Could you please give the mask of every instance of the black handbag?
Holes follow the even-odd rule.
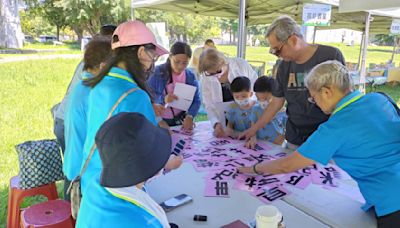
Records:
[[[61,153],[59,145],[56,140],[40,140],[36,141],[29,141],[19,144],[15,146],[19,159],[19,178],[20,182],[19,184],[22,189],[28,189],[40,186],[64,179],[64,175],[62,169],[62,160]]]

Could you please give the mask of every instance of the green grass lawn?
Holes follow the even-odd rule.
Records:
[[[55,45],[51,43],[41,43],[35,42],[37,43],[26,43],[22,49],[38,49],[36,50],[45,49],[62,49],[79,50],[80,52],[80,44],[79,44],[76,42],[65,42],[61,45]]]
[[[18,174],[18,161],[17,154],[14,148],[15,145],[24,141],[37,139],[54,138],[52,131],[52,127],[53,123],[50,111],[51,107],[62,99],[72,75],[75,67],[80,59],[55,59],[53,60],[40,60],[0,64],[0,76],[2,81],[0,91],[0,105],[1,109],[0,116],[0,191],[1,195],[0,202],[0,227],[5,227],[6,211],[9,179],[13,176]],[[26,202],[25,206],[36,200],[36,199]]]
[[[266,47],[246,47],[246,59],[250,61],[264,61],[267,63],[266,70],[271,69],[272,65],[276,61],[276,57],[268,53],[269,49]],[[366,63],[368,68],[369,63],[374,63],[378,64],[387,62],[391,58],[392,52],[393,47],[383,46],[375,47],[369,46],[368,50]],[[347,62],[352,62],[357,63],[359,54],[360,47],[359,45],[351,46],[347,46],[340,43],[326,44],[327,45],[331,45],[339,48],[342,52]],[[220,45],[216,47],[223,52],[227,53],[230,56],[236,56],[236,46],[230,46]],[[396,54],[394,60],[394,61],[398,67],[400,63],[400,54]]]
[[[52,132],[53,128],[53,122],[51,117],[50,108],[62,99],[75,68],[80,59],[53,59],[51,60],[35,60],[20,62],[0,64],[0,76],[2,81],[0,89],[0,155],[1,159],[0,166],[0,227],[5,227],[9,179],[13,176],[18,174],[18,163],[17,154],[14,148],[16,144],[29,140],[55,138]],[[255,48],[249,47],[247,56],[252,60],[274,61],[274,57],[266,53],[268,48]],[[385,91],[395,99],[398,104],[400,104],[400,87],[381,86],[374,89],[378,91]],[[386,53],[383,48],[379,51],[370,55],[370,61],[379,62],[390,56],[390,53]],[[235,46],[218,46],[219,49],[229,53],[234,56],[236,52]],[[356,50],[350,50],[344,53],[347,59],[354,58],[353,54]],[[42,199],[35,198],[24,203],[24,207]],[[206,119],[206,115],[201,115],[195,118],[197,121]],[[349,48],[344,45],[342,48]],[[59,186],[61,191],[61,182]],[[370,87],[367,91],[371,91]]]
[[[37,51],[33,53],[15,54],[0,54],[0,58],[5,58],[18,56],[31,55],[40,55],[61,54],[81,54],[80,46],[76,43],[72,42],[68,42],[61,45],[55,45],[47,43],[34,43],[32,44],[28,43],[24,44],[23,48],[20,49],[23,51]]]

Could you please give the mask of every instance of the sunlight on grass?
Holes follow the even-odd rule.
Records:
[[[40,60],[0,64],[0,68],[2,83],[0,90],[0,104],[1,108],[0,117],[0,155],[1,159],[0,168],[0,190],[1,194],[0,213],[0,227],[5,225],[8,188],[9,179],[13,176],[18,174],[18,161],[17,154],[14,148],[16,144],[29,140],[55,138],[52,132],[53,123],[50,111],[51,107],[62,99],[75,68],[80,59],[56,59],[52,60]]]

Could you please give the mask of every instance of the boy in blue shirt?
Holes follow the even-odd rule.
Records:
[[[257,138],[260,139],[267,140],[275,144],[281,145],[284,140],[284,134],[287,117],[285,113],[282,111],[277,113],[273,120],[262,128],[258,130],[256,136],[251,137],[246,145],[252,148],[255,146]],[[253,107],[251,116],[250,117],[252,126],[254,125],[262,115],[264,111],[268,106],[269,103],[272,98],[272,90],[276,81],[272,78],[263,76],[257,79],[254,85],[253,89],[256,94],[257,100],[258,100],[257,104]]]
[[[241,76],[234,79],[230,85],[230,88],[235,102],[231,104],[229,110],[226,115],[227,123],[227,131],[225,135],[235,137],[236,132],[241,132],[246,130],[251,127],[251,122],[250,115],[251,117],[252,108],[256,102],[251,99],[253,93],[251,90],[251,83],[248,77]]]

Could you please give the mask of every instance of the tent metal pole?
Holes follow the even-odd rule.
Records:
[[[130,13],[131,20],[134,20],[135,18],[135,14],[133,4],[134,4],[134,0],[131,0]]]
[[[398,38],[397,36],[393,36],[393,40],[394,44],[393,45],[393,49],[391,58],[390,62],[393,63],[394,57],[395,55],[398,42]]]
[[[315,44],[316,33],[317,31],[317,26],[314,26],[313,37],[313,44]]]
[[[239,26],[238,31],[239,33],[237,51],[237,57],[239,57],[245,59],[246,41],[246,0],[240,0],[239,17]]]
[[[370,12],[367,12],[366,14],[365,27],[365,33],[363,49],[362,56],[360,74],[360,86],[359,90],[363,93],[365,94],[366,72],[366,63],[367,51],[369,39],[369,30],[371,18],[371,16]]]
[[[360,48],[359,52],[359,56],[357,64],[357,70],[361,70],[360,69],[361,55],[362,53],[364,41],[365,34],[363,31],[361,38]]]

